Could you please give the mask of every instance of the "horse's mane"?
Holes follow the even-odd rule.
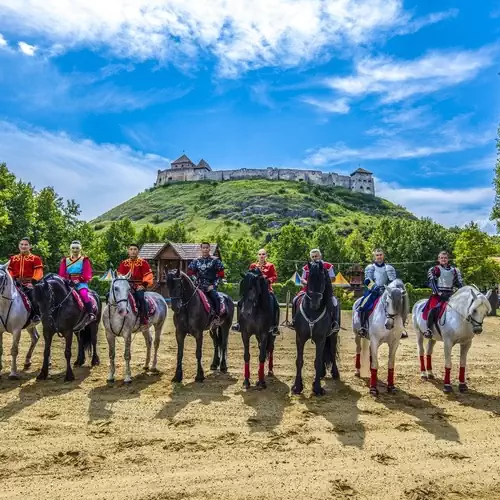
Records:
[[[269,300],[270,293],[269,292],[267,281],[262,273],[259,269],[253,269],[246,272],[244,277],[242,281],[242,287],[243,291],[242,296],[244,296],[249,287],[250,280],[254,280],[257,284],[259,291],[259,301],[262,308],[267,309],[270,303]]]
[[[470,306],[471,301],[472,291],[476,296],[476,300],[480,299],[481,303],[485,302],[489,303],[488,299],[479,291],[477,287],[469,285],[466,285],[461,288],[450,298],[449,303],[452,308],[458,309],[462,307],[466,309]]]
[[[192,281],[187,274],[182,271],[179,271],[179,275],[183,282],[187,284],[190,290],[194,291],[195,287],[194,283]],[[177,277],[177,270],[169,270],[167,274],[167,284],[169,280],[169,278],[172,279]]]
[[[325,282],[324,299],[330,300],[333,295],[333,289],[330,278],[329,278],[327,270],[323,267],[323,260],[318,262],[313,262],[309,263],[309,281],[312,277],[312,281],[313,283],[316,279],[320,279],[321,275],[323,275]]]

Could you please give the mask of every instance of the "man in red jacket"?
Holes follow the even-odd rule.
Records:
[[[266,278],[271,296],[274,319],[272,331],[273,335],[279,335],[279,327],[280,311],[279,304],[273,290],[272,285],[277,281],[278,277],[274,264],[267,261],[267,252],[264,248],[258,251],[258,257],[257,262],[253,263],[249,266],[249,270],[259,269],[264,277]],[[232,328],[235,332],[240,330],[239,320]],[[237,311],[239,311],[238,307]]]

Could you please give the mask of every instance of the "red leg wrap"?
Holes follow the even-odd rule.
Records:
[[[431,355],[427,355],[426,357],[427,371],[432,371],[432,357]]]
[[[273,352],[270,352],[269,354],[268,367],[270,372],[274,371],[273,370],[274,365],[273,362]]]
[[[394,384],[394,369],[388,369],[388,384],[389,386],[393,386]]]
[[[423,372],[425,371],[425,368],[424,357],[422,354],[420,357],[419,355],[420,363],[420,371]]]
[[[444,384],[449,385],[451,384],[451,368],[445,368],[445,371]]]
[[[370,386],[372,387],[376,387],[377,385],[377,369],[371,369]]]
[[[460,367],[459,370],[459,382],[461,383],[465,383],[465,367]]]
[[[249,379],[250,377],[250,368],[249,363],[245,363],[244,368],[244,375],[245,379]]]
[[[264,363],[259,363],[259,368],[258,373],[259,381],[265,380],[264,379]]]
[[[358,369],[362,368],[361,367],[361,354],[356,354],[355,364],[355,368]]]

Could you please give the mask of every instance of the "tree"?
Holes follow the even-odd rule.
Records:
[[[493,183],[495,188],[495,198],[494,203],[490,217],[490,220],[494,220],[496,222],[497,232],[500,232],[500,125],[497,130],[497,137],[496,144],[497,156],[495,170],[495,174]]]
[[[243,237],[231,242],[226,248],[223,253],[223,259],[226,270],[226,278],[231,282],[239,282],[242,273],[246,272],[252,262],[256,260],[257,245],[255,240]]]
[[[317,228],[312,237],[312,246],[320,250],[325,260],[334,263],[343,262],[343,251],[344,239],[338,235],[338,234],[330,225],[322,225]]]
[[[160,241],[160,235],[158,230],[153,226],[149,224],[143,227],[137,236],[137,245],[141,246],[146,243],[155,243]]]
[[[164,241],[168,241],[176,243],[181,243],[187,241],[187,232],[184,223],[180,221],[175,221],[173,224],[166,228],[163,234],[162,238]]]
[[[496,246],[494,240],[487,234],[481,231],[476,223],[471,223],[461,232],[455,244],[456,265],[461,271],[465,282],[485,287],[494,285],[498,283],[500,279],[500,266],[490,258],[496,254]]]
[[[301,265],[308,260],[309,244],[304,231],[302,228],[292,223],[282,227],[277,238],[272,243],[270,247],[272,258],[276,266],[281,281],[288,279]]]
[[[7,168],[6,163],[0,163],[0,228],[4,229],[0,233],[0,258],[7,259],[11,251],[7,240],[9,233],[7,229],[12,223],[9,213],[8,203],[13,193],[13,186],[15,182],[15,177]]]
[[[361,232],[357,228],[351,232],[344,242],[344,246],[343,251],[346,259],[353,263],[358,263],[362,264],[366,261],[368,252],[368,247],[366,241]]]
[[[108,227],[103,236],[103,247],[109,261],[116,269],[121,260],[127,256],[127,248],[130,243],[135,243],[135,231],[130,219],[125,218],[119,221],[115,221]]]

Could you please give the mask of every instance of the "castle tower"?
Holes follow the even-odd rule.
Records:
[[[352,191],[368,194],[375,195],[374,181],[372,172],[362,168],[359,168],[350,175],[351,179],[350,187]]]

